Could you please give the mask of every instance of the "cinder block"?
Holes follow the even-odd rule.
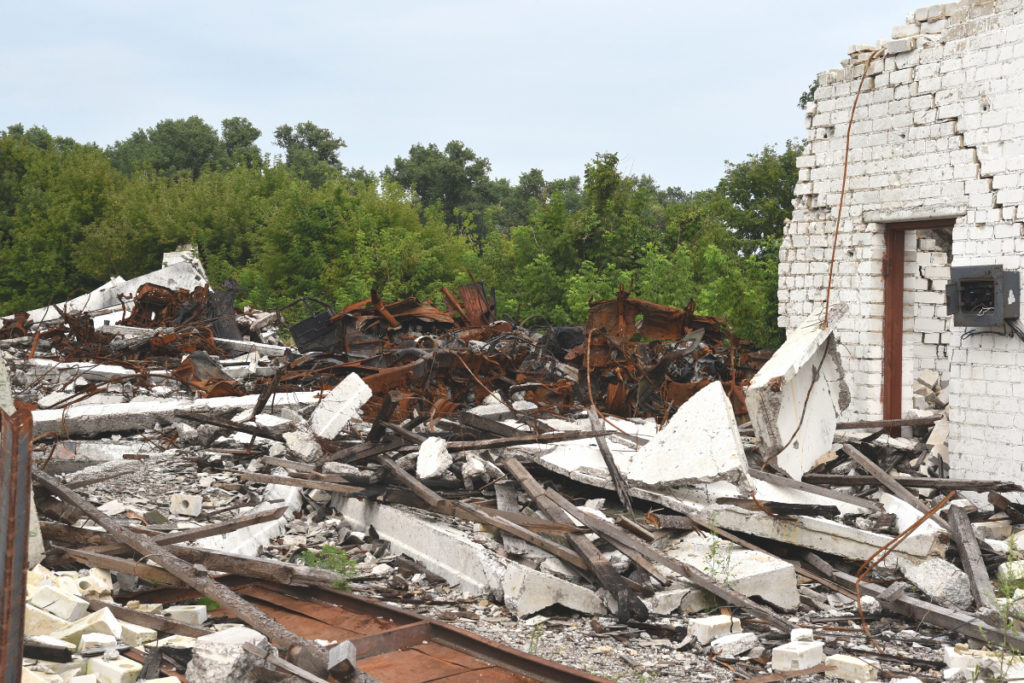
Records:
[[[200,626],[207,620],[207,609],[205,605],[175,605],[166,608],[164,611],[166,616],[172,619],[193,625]]]
[[[819,641],[793,641],[772,649],[772,663],[773,671],[777,673],[811,668],[821,663],[823,659],[823,643]]]
[[[30,636],[36,636],[51,635],[68,627],[71,623],[66,620],[62,619],[51,613],[38,608],[31,604],[26,604],[25,613],[25,635]]]
[[[174,514],[193,517],[198,515],[202,510],[203,499],[201,495],[195,494],[172,494],[170,504],[170,512]]]
[[[702,645],[706,645],[715,639],[731,633],[738,633],[742,631],[741,621],[737,618],[722,614],[713,616],[690,619],[688,626],[688,634],[693,635]]]
[[[111,660],[107,660],[102,657],[96,657],[90,658],[87,667],[87,672],[96,675],[104,683],[134,683],[142,670],[142,665],[125,657],[121,656]]]
[[[115,618],[108,608],[104,608],[68,625],[61,630],[50,634],[55,637],[77,645],[85,633],[105,633],[120,639],[122,631],[120,622]]]
[[[121,640],[127,645],[134,647],[140,647],[146,643],[154,641],[158,638],[158,634],[155,630],[142,626],[125,622],[121,622],[122,630]]]
[[[95,649],[104,649],[116,647],[118,643],[118,638],[106,633],[84,633],[80,640],[77,649],[78,652],[83,652]]]
[[[75,621],[85,616],[88,611],[89,603],[75,595],[68,594],[51,586],[42,586],[33,593],[28,603],[68,621]]]

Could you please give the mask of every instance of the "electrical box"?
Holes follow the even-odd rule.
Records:
[[[947,314],[953,316],[955,327],[981,327],[1001,325],[1004,321],[1018,319],[1020,310],[1020,275],[1018,271],[1004,271],[1001,265],[954,267],[950,268],[950,281],[946,287]]]

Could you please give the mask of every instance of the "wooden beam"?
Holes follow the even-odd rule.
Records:
[[[951,506],[948,511],[951,535],[958,547],[963,568],[968,577],[971,592],[976,606],[996,609],[995,592],[982,557],[981,550],[973,528],[969,520],[967,513],[961,506]]]
[[[904,487],[893,477],[887,473],[879,466],[850,444],[845,444],[842,449],[863,469],[876,478],[878,482],[897,497],[905,501],[923,514],[927,514],[931,510],[917,496]],[[948,532],[950,530],[949,525],[945,520],[936,515],[932,517],[938,525]]]

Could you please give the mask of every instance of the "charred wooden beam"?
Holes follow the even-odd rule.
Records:
[[[944,491],[954,490],[963,491],[989,491],[1012,492],[1022,490],[1022,486],[1014,482],[971,479],[955,479],[932,477],[910,476],[894,477],[895,481],[907,488],[928,488]],[[868,475],[842,475],[807,473],[803,475],[803,482],[823,487],[854,486],[874,485],[879,483],[875,477]],[[760,477],[751,472],[751,476]],[[838,492],[833,492],[834,497]]]

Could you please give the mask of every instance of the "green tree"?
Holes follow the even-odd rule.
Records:
[[[106,150],[115,168],[126,174],[149,167],[159,174],[169,176],[185,175],[195,178],[206,168],[223,168],[227,162],[227,154],[223,143],[215,130],[199,117],[194,115],[186,119],[165,119],[147,130],[138,129],[128,138],[117,142]]]
[[[407,158],[395,157],[394,166],[385,168],[384,175],[404,188],[416,192],[424,208],[437,204],[442,208],[444,220],[455,227],[460,234],[470,234],[468,226],[471,221],[477,228],[483,224],[478,219],[482,217],[486,208],[496,200],[496,190],[494,182],[488,177],[491,167],[488,159],[477,155],[460,141],[452,140],[442,150],[432,143],[425,147],[420,144],[412,145]],[[478,229],[472,236],[479,245],[483,240],[483,232]]]
[[[328,179],[337,176],[343,168],[337,153],[339,149],[347,146],[344,140],[336,136],[328,129],[317,126],[308,120],[293,127],[287,124],[279,126],[275,131],[275,144],[285,150],[285,160],[288,167],[298,176],[317,186],[324,184]]]
[[[792,214],[793,191],[798,177],[796,159],[802,151],[802,144],[787,140],[784,150],[780,152],[772,145],[765,146],[758,154],[749,154],[746,161],[738,163],[725,162],[727,169],[716,189],[728,202],[728,206],[724,207],[723,217],[731,229],[741,238],[748,241],[748,247],[755,241],[782,237],[784,223]]]
[[[257,128],[245,117],[234,117],[222,120],[221,135],[226,155],[232,165],[239,165],[249,168],[255,168],[261,166],[263,162],[262,152],[255,142],[262,135],[261,131]]]

